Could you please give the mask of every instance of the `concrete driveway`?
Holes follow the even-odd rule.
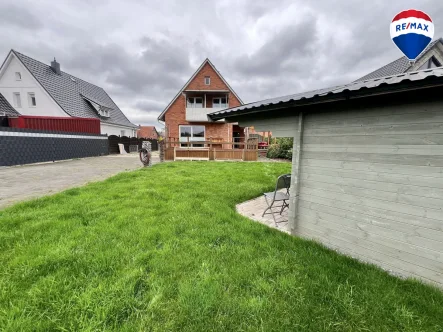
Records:
[[[102,180],[121,172],[124,171],[134,170],[143,167],[137,154],[129,154],[125,155],[113,155],[55,162],[56,163],[47,163],[30,165],[9,167],[0,167],[0,209],[17,202],[55,193],[74,187],[80,186],[89,182]],[[154,163],[159,159],[154,151],[153,156]]]

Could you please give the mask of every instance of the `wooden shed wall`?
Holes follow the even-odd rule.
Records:
[[[443,119],[442,102],[425,103],[342,111],[305,114],[301,155],[300,180],[300,194],[295,234],[314,239],[350,255],[381,266],[387,269],[443,286]],[[261,130],[272,130],[274,135],[284,136],[297,126],[297,117],[288,117],[285,121],[281,119],[259,119],[252,122]],[[280,122],[283,126],[281,134],[276,127]]]

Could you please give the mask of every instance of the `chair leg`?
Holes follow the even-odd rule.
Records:
[[[289,205],[286,201],[285,199],[283,202],[283,204],[280,212],[280,216],[284,210],[289,207]]]
[[[272,213],[272,209],[271,209],[273,204],[273,201],[271,205],[269,205],[268,201],[266,197],[267,196],[263,196],[265,197],[265,200],[268,206],[265,210],[262,215],[262,218],[266,213],[266,211],[271,210],[271,211]]]
[[[276,227],[278,227],[277,221],[276,221],[274,213],[272,210],[273,205],[275,201],[273,200],[271,204],[270,205],[265,195],[265,200],[268,205],[268,207],[264,212],[262,216],[262,218],[265,214],[267,210],[270,210],[270,213],[272,216]]]

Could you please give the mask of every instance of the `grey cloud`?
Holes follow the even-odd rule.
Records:
[[[32,13],[29,9],[29,7],[24,6],[20,7],[12,3],[2,3],[0,6],[0,26],[6,27],[13,26],[28,30],[36,30],[41,29],[43,25],[39,18]]]
[[[243,55],[236,59],[233,69],[244,75],[265,76],[274,76],[289,71],[303,68],[304,64],[303,62],[306,58],[310,58],[315,49],[312,47],[312,40],[316,38],[316,19],[313,17],[308,17],[303,20],[291,25],[280,31],[269,40],[252,55]]]
[[[166,106],[163,102],[154,100],[150,100],[142,99],[144,100],[140,100],[133,104],[134,108],[139,109],[146,112],[153,112],[155,113],[163,110]]]
[[[123,2],[115,0],[92,2],[85,8],[85,1],[65,1],[39,0],[37,4],[26,0],[3,0],[0,6],[0,52],[4,57],[12,47],[47,64],[55,56],[65,71],[104,88],[134,123],[158,125],[156,118],[205,58],[210,58],[242,99],[246,102],[349,82],[401,56],[389,38],[389,21],[400,10],[418,6],[416,0],[405,0],[397,3],[375,0],[368,2],[341,0],[331,1],[285,0],[274,2],[263,0],[184,1],[164,0],[159,2],[136,0]],[[443,14],[443,2],[432,0],[421,0],[419,7],[434,18],[436,31],[435,37],[443,36],[443,23],[438,20]]]

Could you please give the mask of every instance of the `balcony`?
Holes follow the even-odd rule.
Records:
[[[186,107],[186,121],[191,122],[209,122],[207,115],[210,113],[222,110],[228,108],[229,102],[229,91],[194,91],[186,90],[183,94],[185,99]],[[223,120],[217,122],[224,122]]]
[[[186,121],[191,122],[210,122],[208,119],[207,115],[210,113],[222,110],[224,108],[186,108]],[[216,122],[225,122],[221,120],[220,120]]]

